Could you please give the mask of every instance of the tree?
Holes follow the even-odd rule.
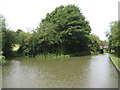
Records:
[[[96,52],[99,51],[100,44],[100,40],[98,36],[94,34],[90,34],[89,37],[90,41],[89,46],[92,52]]]
[[[5,30],[6,28],[5,19],[1,14],[0,16],[0,52],[2,49],[2,30]]]
[[[18,36],[19,38],[19,42],[17,43],[21,46],[20,47],[18,51],[19,54],[27,55],[29,51],[29,47],[31,44],[29,42],[30,36],[31,38],[31,34],[26,32],[22,32],[20,31]]]
[[[62,53],[67,54],[77,53],[85,51],[88,52],[89,50],[88,44],[89,40],[89,34],[91,31],[91,29],[89,25],[89,22],[85,20],[85,18],[78,7],[74,5],[69,5],[65,6],[62,6],[58,7],[52,12],[47,14],[45,18],[43,19],[41,23],[37,29],[37,33],[39,33],[40,35],[39,40],[42,40],[42,45],[44,41],[44,44],[51,48],[53,45],[56,53],[57,51],[57,49],[60,52],[59,50],[63,50],[62,51]],[[52,42],[52,45],[50,45],[50,42]],[[41,36],[41,31],[43,33]],[[48,52],[50,51],[48,47]],[[51,33],[55,32],[54,33],[54,34]],[[46,27],[48,28],[43,28]],[[46,51],[45,49],[44,51]]]
[[[114,49],[116,53],[115,54],[120,57],[120,21],[116,21],[111,23],[111,27],[110,32],[108,36],[109,40],[109,44],[110,48]]]
[[[16,32],[17,35],[19,36],[20,33],[23,32],[21,29],[18,29]]]
[[[3,54],[6,58],[7,57],[11,56],[12,52],[12,48],[16,42],[16,37],[15,32],[7,29],[6,27],[6,23],[5,19],[1,14],[0,16],[0,30],[2,37],[2,48]]]

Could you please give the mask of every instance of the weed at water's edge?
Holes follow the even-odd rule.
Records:
[[[71,56],[69,55],[56,54],[46,53],[48,54],[40,54],[34,57],[37,58],[66,58]]]
[[[119,62],[120,58],[116,57],[114,54],[110,54],[110,57],[117,67],[120,68],[120,62],[119,64],[120,60]]]

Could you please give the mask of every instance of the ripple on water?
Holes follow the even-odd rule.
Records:
[[[108,54],[103,54],[105,55],[100,54],[102,55],[89,56],[81,57],[74,57],[63,60],[47,60],[29,59],[24,59],[20,60],[21,58],[16,59],[9,61],[9,64],[4,66],[3,67],[3,87],[6,88],[16,88],[14,87],[21,88],[117,88],[118,86],[118,74],[116,70],[110,61],[108,57]]]

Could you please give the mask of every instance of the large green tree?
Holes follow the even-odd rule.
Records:
[[[90,22],[86,21],[84,16],[78,7],[74,5],[69,5],[65,6],[62,6],[58,7],[52,12],[47,14],[45,18],[42,21],[37,29],[38,36],[38,40],[41,41],[39,44],[43,44],[43,46],[46,46],[40,49],[44,49],[43,52],[46,51],[48,51],[48,53],[53,46],[53,51],[56,52],[58,51],[63,53],[66,54],[76,53],[83,52],[88,52],[90,50],[88,45],[89,41],[89,34],[91,31],[91,27],[90,29],[89,23]]]

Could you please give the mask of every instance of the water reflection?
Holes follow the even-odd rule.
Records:
[[[118,87],[118,73],[117,73],[115,68],[109,59],[108,54],[103,55],[93,56],[93,58],[90,63],[89,65],[90,69],[88,73],[89,75],[89,79],[88,77],[89,82],[89,86],[93,88],[93,87],[98,88],[102,88],[100,87],[107,88],[113,88]],[[112,82],[111,80],[112,78]],[[104,58],[105,57],[107,58]]]
[[[45,60],[29,59],[25,59],[21,60],[17,59],[9,61],[9,64],[3,67],[3,87],[6,88],[62,88],[60,87],[65,88],[117,88],[118,86],[118,74],[116,70],[110,61],[107,54],[103,55],[91,56],[80,57],[77,57],[69,58],[65,60]]]

